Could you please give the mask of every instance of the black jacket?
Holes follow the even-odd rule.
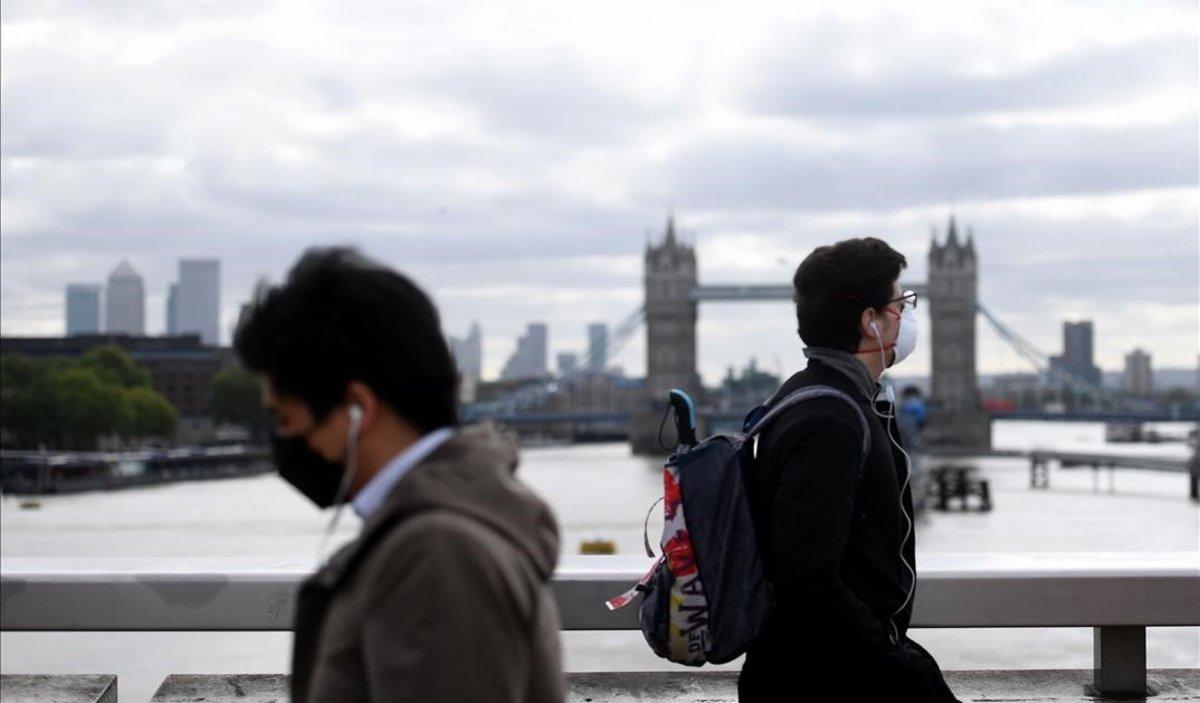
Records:
[[[738,686],[741,700],[825,700],[822,696],[864,695],[869,700],[908,701],[955,701],[932,657],[906,637],[915,589],[909,566],[915,566],[915,539],[911,526],[912,496],[904,485],[906,460],[891,441],[860,384],[845,373],[818,359],[811,359],[807,368],[784,382],[779,397],[809,385],[827,385],[841,390],[858,402],[871,431],[871,446],[861,481],[858,477],[862,433],[859,418],[844,401],[834,398],[816,398],[787,411],[762,433],[747,484],[760,550],[776,603],[765,630],[749,649]],[[900,444],[899,432],[891,422],[892,437]],[[781,692],[794,692],[794,698],[780,697]]]

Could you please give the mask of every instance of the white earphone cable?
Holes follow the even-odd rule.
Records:
[[[329,543],[336,529],[345,505],[348,491],[357,470],[356,461],[358,438],[361,429],[362,411],[357,405],[352,405],[349,410],[350,422],[347,436],[346,457],[346,465],[340,485],[334,501],[335,512],[319,543],[317,557],[318,563],[324,563]]]
[[[885,431],[891,444],[902,453],[905,460],[905,476],[899,492],[900,502],[900,511],[904,518],[906,525],[905,532],[900,544],[900,560],[910,574],[910,581],[905,599],[889,618],[889,624],[892,629],[893,644],[899,641],[899,634],[893,619],[911,602],[915,587],[915,569],[904,556],[904,547],[912,533],[913,527],[912,518],[904,508],[903,497],[911,479],[911,459],[908,453],[893,437],[891,433],[892,421],[895,417],[895,404],[894,391],[888,379],[886,387],[889,409],[886,414],[876,409],[874,399],[872,403],[872,410],[881,418],[886,419]],[[871,328],[880,344],[879,350],[883,368],[887,369],[883,338],[875,323],[871,321]]]

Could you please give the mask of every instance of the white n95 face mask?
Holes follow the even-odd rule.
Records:
[[[918,321],[913,308],[906,306],[902,312],[899,324],[899,329],[894,349],[894,358],[890,366],[896,365],[905,359],[915,350],[919,334]]]

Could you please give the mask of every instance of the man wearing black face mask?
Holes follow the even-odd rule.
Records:
[[[276,424],[275,453],[281,476],[322,508],[348,502],[364,521],[361,536],[332,556],[302,587],[297,602],[292,678],[293,701],[528,701],[556,703],[564,698],[555,604],[546,586],[557,557],[558,530],[549,508],[513,476],[518,459],[513,444],[488,427],[457,427],[457,375],[436,312],[428,297],[405,277],[346,248],[308,251],[291,271],[285,284],[262,293],[240,321],[233,344],[243,363],[264,378],[264,401]]]

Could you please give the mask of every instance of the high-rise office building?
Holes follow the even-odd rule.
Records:
[[[83,334],[98,334],[101,329],[101,291],[102,287],[98,284],[69,284],[66,288],[65,302],[66,332],[67,336]]]
[[[480,327],[477,322],[473,322],[466,337],[462,338],[451,337],[450,342],[452,355],[454,356],[460,374],[466,377],[472,377],[478,380],[482,374],[482,336]]]
[[[519,338],[517,348],[507,361],[501,373],[501,380],[517,380],[544,377],[548,375],[547,363],[548,349],[548,335],[547,326],[543,323],[530,323],[524,335]]]
[[[1094,338],[1093,323],[1089,321],[1081,321],[1074,323],[1068,322],[1064,323],[1063,333],[1064,337],[1064,355],[1073,367],[1082,369],[1093,366],[1094,354]]]
[[[1101,371],[1094,363],[1094,333],[1092,321],[1063,322],[1063,355],[1050,358],[1053,369],[1069,375],[1078,380],[1097,386],[1101,385]]]
[[[175,336],[179,334],[178,328],[177,301],[178,285],[174,283],[169,285],[166,303],[165,315],[166,319],[166,336]]]
[[[460,375],[460,402],[466,403],[473,402],[476,398],[477,389],[482,376],[482,334],[478,322],[473,322],[468,333],[465,338],[450,337],[450,348]]]
[[[178,279],[169,296],[168,311],[168,329],[173,316],[175,325],[172,334],[199,333],[204,344],[214,346],[218,345],[220,340],[220,262],[216,259],[180,259],[178,265]]]
[[[607,326],[603,323],[593,323],[588,325],[587,331],[588,339],[588,350],[585,362],[586,369],[590,372],[596,373],[604,371],[608,362],[607,356],[608,334]]]
[[[142,278],[127,260],[122,260],[109,276],[105,298],[105,332],[109,334],[125,334],[139,336],[145,335],[145,296]]]
[[[560,352],[557,356],[557,361],[558,373],[563,376],[569,375],[575,372],[578,367],[578,357],[576,353],[570,352]]]
[[[1125,365],[1122,388],[1125,393],[1135,396],[1150,396],[1153,392],[1153,380],[1151,362],[1151,356],[1146,352],[1140,349],[1135,349],[1125,357]]]

